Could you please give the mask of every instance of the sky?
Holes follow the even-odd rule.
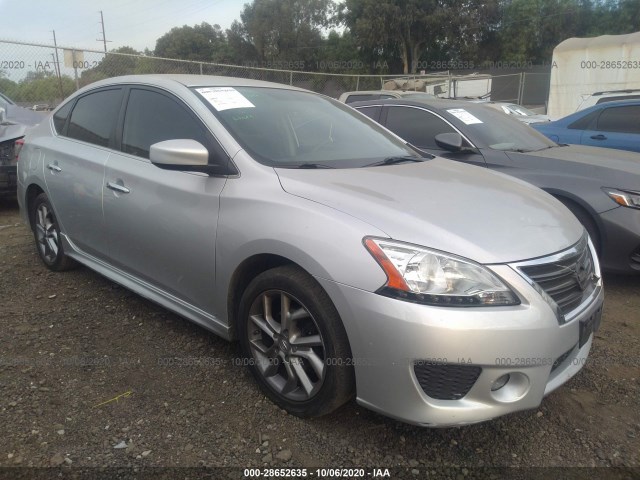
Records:
[[[203,22],[218,24],[224,29],[228,28],[235,19],[239,19],[241,9],[248,0],[24,0],[0,0],[0,39],[49,44],[53,43],[52,30],[55,30],[58,46],[103,50],[100,20],[100,11],[103,11],[108,50],[128,45],[141,52],[146,48],[153,50],[157,39],[172,28],[187,25],[192,26]]]

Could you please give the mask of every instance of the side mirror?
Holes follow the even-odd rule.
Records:
[[[463,139],[459,133],[442,133],[435,136],[435,141],[438,146],[445,150],[453,152],[460,152],[463,148]]]
[[[191,139],[176,139],[174,140],[168,140],[156,143],[150,146],[150,161],[159,168],[182,171],[193,171],[206,173],[210,175],[220,174],[224,173],[222,165],[215,165],[209,164],[209,152],[203,145],[196,141]]]

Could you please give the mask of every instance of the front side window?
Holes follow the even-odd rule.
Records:
[[[127,153],[149,159],[149,151],[152,144],[166,140],[179,139],[194,139],[206,147],[209,143],[204,128],[185,107],[166,95],[153,91],[133,88],[130,93],[126,109],[122,140],[122,150]]]
[[[435,141],[435,136],[442,133],[455,133],[456,131],[447,123],[433,114],[421,109],[409,107],[390,106],[388,110],[386,124],[387,128],[395,133],[413,145],[422,148],[432,148],[439,149]]]
[[[110,140],[114,131],[121,105],[122,88],[117,89],[101,90],[84,96],[78,99],[72,112],[67,134],[68,137],[80,140],[100,146],[109,146]]]
[[[640,105],[636,105],[629,106],[613,107],[604,109],[598,118],[596,129],[599,131],[626,133],[640,133]]]
[[[376,123],[360,115],[351,108],[341,103],[323,96],[307,92],[276,88],[260,87],[194,87],[193,90],[221,122],[238,143],[260,163],[276,167],[297,168],[308,166],[338,168],[349,168],[367,165],[391,157],[417,155],[411,149]]]
[[[583,130],[587,130],[592,123],[594,122],[596,117],[600,114],[600,110],[596,110],[582,117],[568,125],[567,129]]]

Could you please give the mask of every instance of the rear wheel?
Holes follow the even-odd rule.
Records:
[[[38,253],[41,259],[50,270],[57,271],[61,271],[68,270],[77,266],[76,262],[65,254],[61,239],[59,226],[52,207],[46,194],[41,192],[36,198],[32,206],[31,215],[31,224],[35,239]]]
[[[294,266],[284,266],[267,271],[259,275],[252,281],[243,294],[239,311],[238,331],[243,354],[250,370],[265,394],[280,407],[297,416],[310,417],[324,415],[336,409],[351,398],[354,393],[354,375],[346,333],[338,314],[327,294],[314,279],[302,270]]]

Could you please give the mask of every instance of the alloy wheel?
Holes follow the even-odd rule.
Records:
[[[52,264],[57,260],[59,249],[59,235],[55,223],[55,219],[52,212],[46,204],[42,203],[37,207],[36,214],[36,220],[35,224],[37,243],[41,255],[46,262]]]
[[[267,383],[274,391],[290,400],[301,402],[306,401],[315,396],[322,386],[326,370],[326,348],[317,323],[307,308],[298,300],[286,292],[279,290],[269,290],[258,296],[253,302],[247,321],[249,344],[257,369]]]

